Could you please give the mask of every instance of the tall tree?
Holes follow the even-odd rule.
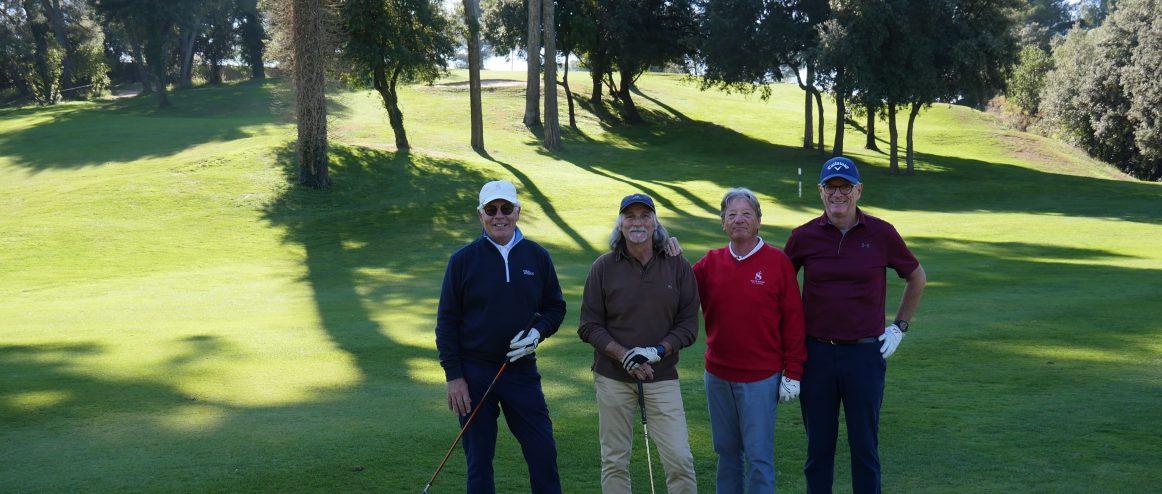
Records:
[[[194,47],[209,68],[208,83],[216,85],[223,83],[222,66],[224,61],[235,56],[239,42],[241,15],[236,0],[210,0],[205,2],[205,10],[203,14],[203,26],[199,35],[195,38]]]
[[[446,70],[447,62],[454,53],[454,41],[450,22],[440,9],[441,4],[428,0],[348,0],[342,9],[341,21],[343,34],[342,51],[344,58],[352,65],[349,80],[361,85],[370,80],[372,86],[379,94],[388,113],[397,149],[405,150],[410,147],[406,134],[397,88],[399,82],[432,82]]]
[[[292,61],[296,93],[297,127],[298,184],[317,189],[328,188],[331,183],[328,166],[327,119],[324,70],[325,65],[324,54],[324,19],[326,15],[322,0],[291,0]]]
[[[545,148],[552,151],[557,151],[561,149],[561,138],[558,118],[556,72],[556,40],[554,6],[554,0],[543,0],[542,10],[543,14],[545,62],[544,74],[545,80],[544,114],[545,118],[543,131]]]
[[[1119,0],[1111,13],[1099,27],[1089,31],[1075,28],[1053,52],[1054,68],[1048,75],[1041,105],[1047,121],[1058,135],[1086,150],[1090,155],[1106,161],[1142,180],[1162,180],[1162,86],[1157,83],[1157,74],[1162,73],[1162,32],[1157,14],[1162,7],[1157,0]]]
[[[692,0],[598,0],[606,17],[596,19],[609,37],[604,42],[620,76],[615,95],[622,105],[625,121],[640,124],[643,120],[632,98],[636,79],[652,66],[660,66],[670,63],[684,63],[695,54],[698,29]]]
[[[266,42],[266,31],[264,25],[264,17],[257,4],[257,0],[238,0],[241,53],[241,58],[250,67],[251,79],[265,79],[264,55]]]
[[[818,109],[820,151],[823,144],[823,111],[821,94],[817,85],[815,68],[819,39],[815,27],[831,15],[827,0],[703,0],[700,5],[701,42],[699,48],[705,70],[701,89],[716,87],[725,91],[758,92],[765,101],[770,95],[769,83],[783,79],[791,73],[804,93],[804,148],[812,148],[814,144],[814,123],[813,99]]]
[[[478,152],[484,152],[484,141],[481,94],[481,87],[480,70],[481,66],[480,41],[480,13],[479,0],[463,0],[464,12],[467,30],[467,48],[468,52],[471,125],[471,147]]]
[[[151,82],[158,95],[160,107],[170,106],[167,89],[168,55],[178,22],[182,20],[191,5],[184,0],[152,0],[148,1],[130,0],[92,0],[97,10],[105,15],[118,21],[141,45],[141,49]]]
[[[525,102],[526,102],[523,122],[528,128],[540,124],[539,108],[540,90],[539,81],[541,65],[541,56],[542,8],[543,0],[527,0],[528,9],[528,24],[526,52],[527,68]],[[546,55],[546,62],[550,62]]]
[[[23,0],[23,7],[33,42],[34,49],[33,56],[36,77],[32,85],[38,103],[48,105],[54,104],[61,99],[60,86],[62,72],[61,63],[64,57],[64,50],[56,44],[56,40],[52,37],[48,21],[42,10],[42,2],[35,0]]]

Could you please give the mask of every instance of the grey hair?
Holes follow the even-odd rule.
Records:
[[[657,218],[656,212],[651,213],[654,223],[655,231],[652,238],[654,250],[659,250],[664,247],[666,241],[669,237],[668,233]],[[616,252],[619,246],[624,244],[624,236],[621,231],[621,227],[623,223],[623,215],[619,213],[616,218],[609,241],[609,246],[611,251]]]
[[[750,189],[744,188],[732,188],[726,192],[722,200],[720,208],[720,218],[725,220],[726,210],[729,203],[740,198],[745,198],[755,213],[758,219],[762,218],[761,206],[757,197]]]

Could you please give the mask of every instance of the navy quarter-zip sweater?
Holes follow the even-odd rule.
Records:
[[[527,238],[517,228],[516,241],[509,252],[507,265],[498,248],[484,235],[456,252],[450,258],[444,277],[437,315],[436,338],[440,361],[448,381],[463,377],[461,363],[465,361],[499,366],[505,361],[511,339],[519,332],[527,328],[535,312],[542,314],[533,324],[540,334],[542,341],[557,332],[564,318],[566,306],[552,260],[547,250]],[[535,366],[535,354],[509,364],[514,368]]]

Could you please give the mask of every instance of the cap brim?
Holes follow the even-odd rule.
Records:
[[[839,178],[843,179],[853,185],[857,185],[861,183],[857,180],[853,181],[851,177],[846,175],[840,174],[831,174],[833,175],[828,175],[820,179],[819,185],[822,185],[829,180],[835,178]]]
[[[520,203],[519,201],[506,196],[500,195],[492,196],[486,198],[480,205],[480,208],[498,199],[503,200],[512,204],[516,207],[520,207]]]
[[[634,201],[624,205],[619,212],[624,212],[626,209],[635,204],[640,204],[646,207],[652,211],[656,211],[654,207],[647,203],[643,201]]]

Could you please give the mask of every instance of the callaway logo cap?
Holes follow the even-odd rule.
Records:
[[[515,187],[511,182],[504,180],[499,180],[486,183],[479,192],[479,208],[482,208],[493,200],[500,199],[507,201],[517,207],[520,207],[520,203],[517,197],[517,193]]]
[[[649,196],[641,193],[636,193],[624,197],[621,203],[619,212],[624,212],[626,208],[633,204],[638,203],[642,204],[652,211],[656,211],[653,201]]]
[[[841,178],[854,185],[860,184],[860,175],[855,163],[851,159],[844,157],[834,157],[823,164],[820,177],[819,184],[823,184],[833,178]]]

